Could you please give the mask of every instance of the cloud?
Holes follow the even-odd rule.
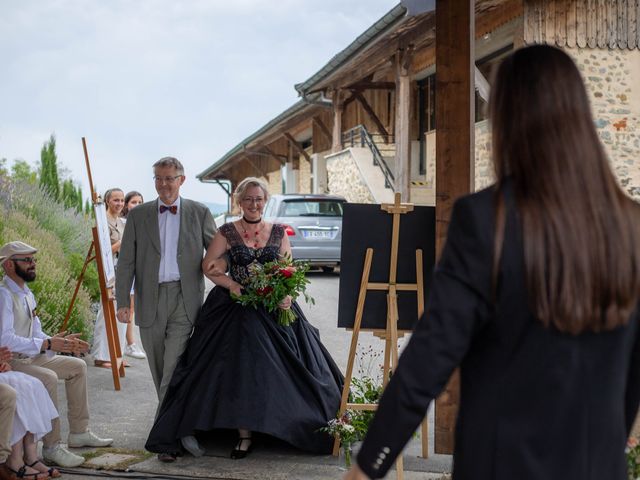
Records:
[[[79,0],[0,2],[0,54],[5,69],[0,80],[0,157],[22,158],[34,164],[39,160],[40,147],[53,131],[57,134],[59,159],[83,185],[84,192],[88,190],[80,137],[88,138],[95,179],[101,189],[119,185],[125,190],[138,189],[151,199],[154,195],[149,167],[156,159],[169,154],[180,157],[192,178],[185,184],[184,195],[204,201],[222,202],[225,196],[219,188],[199,183],[192,177],[209,166],[235,145],[298,99],[292,84],[305,80],[396,4],[380,0],[337,1],[285,0],[236,0],[232,2],[208,0],[111,0],[107,2]]]

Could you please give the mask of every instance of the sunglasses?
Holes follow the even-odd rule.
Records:
[[[21,258],[13,258],[10,260],[17,261],[18,261],[26,263],[31,263],[36,264],[38,261],[38,259],[34,257],[23,257]]]

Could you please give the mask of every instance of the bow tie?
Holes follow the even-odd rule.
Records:
[[[161,205],[159,208],[159,211],[161,214],[165,212],[165,211],[169,211],[172,214],[177,214],[178,207],[176,205],[168,206]]]

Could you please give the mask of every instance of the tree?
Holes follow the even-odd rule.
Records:
[[[31,167],[25,160],[21,159],[16,159],[13,164],[11,168],[11,174],[12,178],[19,180],[23,180],[31,184],[35,184],[37,180],[37,172],[31,168]]]
[[[45,142],[41,150],[40,184],[54,199],[59,200],[60,198],[60,183],[57,164],[56,143],[55,135],[53,133],[48,142]]]

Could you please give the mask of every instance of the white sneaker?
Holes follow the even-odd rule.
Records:
[[[126,345],[125,350],[125,355],[138,359],[144,359],[146,358],[146,354],[136,345],[138,344],[132,343],[134,344]]]
[[[189,435],[191,436],[186,436],[181,438],[181,442],[183,447],[190,453],[195,457],[199,457],[203,456],[206,452],[199,444],[195,436]]]
[[[85,458],[71,452],[61,444],[56,444],[55,446],[47,448],[48,447],[43,447],[43,458],[47,464],[55,464],[62,467],[69,468],[73,468],[81,465],[85,462]]]
[[[83,433],[70,433],[68,439],[68,446],[73,448],[86,447],[105,447],[110,445],[113,443],[113,439],[109,438],[101,438],[97,436],[89,430]]]

